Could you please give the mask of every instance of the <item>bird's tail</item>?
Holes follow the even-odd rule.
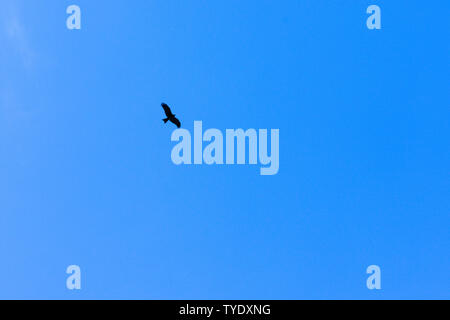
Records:
[[[170,120],[167,118],[162,120],[165,122],[163,123],[166,123]]]

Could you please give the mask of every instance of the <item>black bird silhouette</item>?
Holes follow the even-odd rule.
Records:
[[[161,105],[163,108],[167,117],[166,119],[163,119],[164,123],[167,123],[169,120],[179,128],[181,127],[181,123],[180,122],[175,116],[172,112],[170,108],[167,104],[163,103]]]

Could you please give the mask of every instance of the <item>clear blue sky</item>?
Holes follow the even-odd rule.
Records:
[[[0,25],[0,298],[77,299],[111,298],[142,299],[334,299],[450,298],[450,191],[449,0],[437,1],[324,1],[111,1],[97,0],[49,1],[1,0]],[[277,176],[259,176],[259,166],[175,166],[170,160],[172,127],[162,124],[162,100],[170,104],[190,131],[194,120],[202,120],[204,128],[280,128],[280,170]],[[82,269],[82,291],[66,290],[66,267],[75,263]],[[382,291],[371,291],[366,288],[366,268],[373,264],[382,267]],[[82,30],[69,31],[66,27],[66,8],[75,3],[82,9]],[[368,31],[366,8],[375,3],[382,9],[382,30]]]

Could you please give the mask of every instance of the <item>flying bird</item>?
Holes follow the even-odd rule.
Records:
[[[181,124],[179,120],[174,116],[177,116],[173,114],[170,108],[167,104],[163,103],[161,105],[163,108],[165,112],[167,118],[162,120],[166,123],[169,121],[176,125],[179,129],[181,126]]]

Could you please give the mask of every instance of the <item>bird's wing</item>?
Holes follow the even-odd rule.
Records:
[[[178,120],[180,119],[174,118],[172,119],[171,120],[172,124],[173,122],[179,129],[181,126],[181,122]]]
[[[172,115],[171,109],[170,108],[167,104],[163,103],[161,105],[163,108],[167,117],[171,117]]]

